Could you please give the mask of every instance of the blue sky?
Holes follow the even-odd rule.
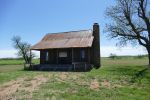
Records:
[[[3,55],[2,57],[8,56],[8,52],[4,52],[8,50],[10,54],[9,55],[13,55],[15,51],[12,50],[14,50],[11,43],[11,38],[15,35],[19,35],[23,39],[21,40],[26,41],[32,45],[36,43],[47,33],[61,32],[68,31],[87,29],[92,29],[92,26],[94,22],[99,23],[101,32],[101,46],[104,51],[106,51],[105,48],[109,48],[110,49],[115,47],[115,45],[116,41],[112,40],[111,41],[107,39],[107,38],[103,32],[106,22],[108,22],[108,18],[104,14],[107,7],[114,4],[114,0],[0,0],[0,36],[1,34],[0,41],[0,58],[2,54]],[[111,52],[114,52],[110,50],[109,49],[107,55]],[[131,49],[133,49],[130,47],[126,47]],[[138,48],[134,48],[135,50]]]

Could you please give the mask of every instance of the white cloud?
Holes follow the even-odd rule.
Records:
[[[111,54],[109,53],[113,53],[119,55],[134,55],[147,54],[146,50],[144,48],[140,47],[132,48],[134,47],[124,47],[119,49],[118,47],[113,47],[107,46],[109,47],[101,46],[101,56],[103,57],[107,57]],[[7,58],[11,57],[16,58],[17,57],[16,52],[17,54],[17,51],[12,49],[13,50],[0,50],[0,58]],[[31,51],[34,52],[37,56],[38,58],[40,54],[39,51]]]
[[[17,57],[16,53],[17,55],[17,51],[15,50],[0,50],[0,58],[16,58]],[[38,58],[40,54],[39,55],[39,51],[31,51],[35,53]]]
[[[0,58],[11,58],[9,57],[13,58],[18,57],[16,55],[17,51],[15,50],[0,50]]]

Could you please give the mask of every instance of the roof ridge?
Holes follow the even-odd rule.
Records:
[[[59,34],[66,33],[75,32],[88,31],[92,31],[92,29],[88,29],[86,30],[82,30],[72,31],[60,32],[52,33],[48,33],[45,35],[54,34]]]
[[[53,38],[55,39],[46,40],[46,41],[55,40],[59,40],[72,39],[82,39],[80,38],[84,39],[82,38],[86,39],[94,37],[95,36],[91,36],[89,37],[81,37],[69,38],[61,38],[57,39]],[[44,41],[45,41],[45,40],[44,39]]]

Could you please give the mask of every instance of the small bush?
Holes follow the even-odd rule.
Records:
[[[135,56],[135,58],[141,59],[147,56],[145,55],[137,55],[139,56]]]
[[[114,59],[118,58],[117,57],[117,55],[112,53],[111,53],[109,57],[109,58]]]

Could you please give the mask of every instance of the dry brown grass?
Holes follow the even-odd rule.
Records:
[[[0,100],[8,100],[9,98],[14,99],[17,97],[14,97],[11,95],[17,93],[15,92],[25,91],[29,93],[30,93],[29,97],[32,97],[32,93],[33,91],[38,90],[40,85],[43,84],[48,81],[48,77],[46,77],[42,75],[38,75],[38,76],[32,78],[32,79],[27,77],[25,78],[18,78],[17,80],[11,81],[6,83],[1,86],[0,87]]]

